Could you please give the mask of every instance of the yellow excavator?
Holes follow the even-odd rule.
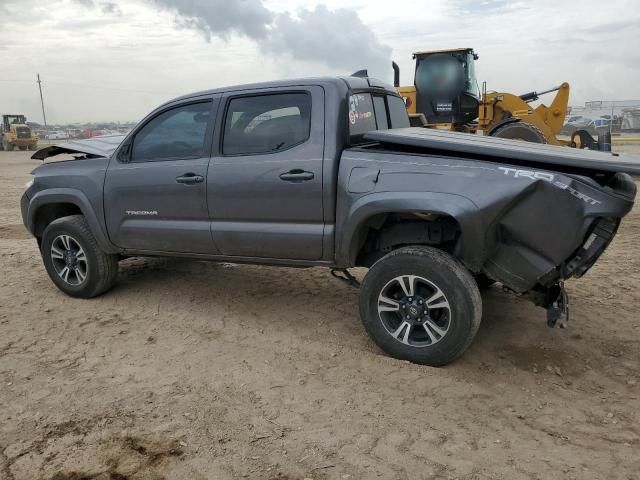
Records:
[[[610,151],[611,135],[604,134],[595,139],[585,130],[574,132],[570,140],[562,140],[557,137],[563,126],[568,107],[570,87],[566,82],[557,87],[539,92],[534,91],[520,95],[501,92],[487,92],[485,82],[481,93],[475,75],[475,61],[479,58],[472,48],[460,48],[448,50],[424,51],[414,53],[415,69],[413,86],[400,86],[400,70],[396,63],[392,62],[394,73],[394,85],[403,98],[413,126],[444,129],[540,143]],[[549,107],[543,104],[533,107],[530,103],[539,99],[540,95],[557,92]]]

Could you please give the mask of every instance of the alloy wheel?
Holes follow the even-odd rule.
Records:
[[[69,285],[76,286],[80,285],[86,280],[88,269],[88,264],[86,255],[79,242],[69,235],[64,234],[56,236],[51,245],[50,254],[53,266],[60,278]]]
[[[449,301],[441,289],[431,281],[417,275],[401,275],[390,280],[382,289],[378,297],[377,308],[380,320],[388,333],[398,341],[406,345],[414,347],[427,347],[435,344],[444,338],[451,326],[452,316]]]

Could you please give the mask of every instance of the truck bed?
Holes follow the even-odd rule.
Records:
[[[640,175],[640,156],[625,154],[570,148],[485,136],[416,127],[389,130],[373,131],[365,134],[364,139],[396,146],[403,146],[433,150],[440,152],[444,151],[477,156],[488,157],[493,161],[508,160],[508,164],[515,162],[530,164],[538,164],[540,168],[556,169],[561,166],[563,170],[569,169],[588,170],[606,172],[623,172],[634,175]]]

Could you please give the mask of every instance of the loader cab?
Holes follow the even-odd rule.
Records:
[[[459,125],[471,122],[477,118],[480,98],[475,72],[475,61],[478,57],[471,47],[460,49],[417,52],[412,56],[416,61],[414,80],[415,92],[416,112],[424,114],[429,124],[444,124],[448,123]]]

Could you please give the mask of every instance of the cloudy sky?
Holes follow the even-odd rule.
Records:
[[[412,83],[412,51],[471,46],[481,55],[476,69],[479,81],[486,80],[489,89],[518,93],[544,89],[568,80],[572,85],[571,104],[579,105],[588,100],[640,99],[640,3],[636,0],[532,0],[528,1],[482,0],[365,1],[355,0],[0,0],[0,113],[25,113],[31,121],[42,121],[35,73],[41,74],[49,123],[113,120],[137,120],[160,103],[186,92],[227,85],[280,78],[349,73],[365,67],[376,76],[391,81],[390,60],[395,59],[401,67],[403,84]]]

